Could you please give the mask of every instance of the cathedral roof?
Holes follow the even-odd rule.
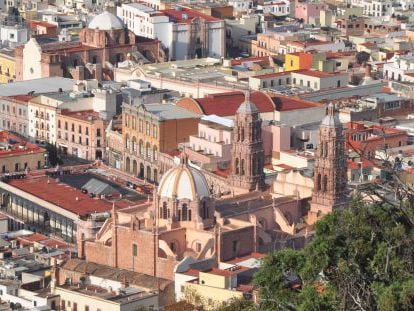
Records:
[[[335,108],[333,104],[331,102],[328,106],[328,114],[326,115],[322,121],[321,125],[325,126],[326,127],[336,127],[341,125],[341,123],[338,116],[335,112]]]
[[[113,14],[107,11],[104,11],[104,12],[94,17],[88,26],[89,29],[110,30],[114,29],[115,30],[124,28],[124,24],[123,24],[122,20]]]
[[[183,199],[188,199],[194,201],[198,198],[209,197],[210,195],[208,184],[203,174],[198,170],[192,167],[190,167],[186,161],[182,161],[181,165],[175,167],[167,171],[163,176],[159,184],[158,193],[161,197],[168,198],[174,198],[178,200]]]

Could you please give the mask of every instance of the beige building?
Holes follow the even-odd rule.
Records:
[[[1,174],[13,172],[18,172],[33,169],[43,168],[47,163],[47,154],[46,150],[33,144],[31,144],[17,136],[13,135],[8,132],[2,131],[4,132],[0,132],[0,172]]]
[[[103,158],[103,153],[105,145],[105,130],[107,122],[99,117],[99,113],[92,110],[74,111],[62,110],[57,116],[57,147],[65,154],[70,154],[76,157],[91,161]]]

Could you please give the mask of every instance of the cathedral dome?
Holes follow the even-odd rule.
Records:
[[[189,166],[186,162],[167,171],[161,179],[158,189],[158,196],[166,198],[174,198],[178,200],[183,199],[188,199],[192,201],[206,197],[210,197],[210,193],[207,181],[202,173],[198,170]]]
[[[104,12],[94,17],[87,27],[90,29],[109,30],[116,30],[123,29],[124,27],[122,20],[113,14],[107,11],[104,11]]]

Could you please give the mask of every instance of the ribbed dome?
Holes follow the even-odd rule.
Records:
[[[208,184],[204,176],[200,171],[185,164],[182,164],[173,168],[166,172],[161,179],[158,189],[158,195],[165,198],[186,199],[194,201],[198,198],[209,197],[210,195]]]
[[[118,29],[123,29],[124,27],[122,20],[113,14],[107,11],[104,11],[104,12],[94,17],[87,27],[90,29],[109,30],[113,29],[117,30]]]

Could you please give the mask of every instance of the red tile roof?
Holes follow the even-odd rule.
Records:
[[[277,111],[286,111],[318,107],[322,107],[322,104],[292,97],[283,96],[275,93],[269,94],[259,91],[251,92],[250,98],[251,102],[255,104],[261,114],[262,113]],[[224,117],[229,116],[234,116],[239,106],[244,102],[245,98],[244,93],[237,91],[231,92],[211,94],[204,98],[194,99],[198,104],[204,115],[211,115],[213,114]]]
[[[208,22],[212,22],[219,21],[221,20],[212,16],[201,13],[197,11],[188,9],[186,8],[181,8],[181,7],[178,9],[170,9],[162,10],[163,13],[172,19],[177,23],[191,23],[195,18],[199,18],[203,19]]]
[[[29,28],[33,28],[37,26],[41,26],[47,28],[52,28],[50,29],[57,28],[57,26],[53,24],[48,23],[44,21],[30,20],[28,20],[27,23],[29,27]]]
[[[91,121],[99,119],[99,113],[93,110],[74,111],[70,111],[66,109],[63,109],[61,113],[62,116],[67,116],[71,118],[77,119],[85,121]]]
[[[215,94],[211,94],[204,98],[195,99],[199,105],[201,109],[205,115],[210,115],[214,114],[220,116],[234,116],[236,112],[240,105],[244,102],[245,98],[244,93],[240,91],[235,91],[233,92],[219,93]],[[262,92],[259,91],[251,93],[250,98],[251,102],[255,104],[261,113],[270,112],[274,111],[275,107],[270,97]]]
[[[8,180],[8,184],[23,191],[31,194],[43,200],[47,201],[68,211],[81,216],[89,215],[95,212],[103,212],[110,211],[112,207],[111,202],[100,199],[91,198],[86,194],[82,193],[81,191],[66,184],[60,182],[52,178],[44,176],[36,178],[16,179]]]
[[[30,143],[23,139],[17,136],[5,131],[0,131],[0,143],[6,145],[7,143],[8,149],[0,149],[0,158],[16,156],[25,154],[44,153],[46,152],[46,150],[34,144]]]

